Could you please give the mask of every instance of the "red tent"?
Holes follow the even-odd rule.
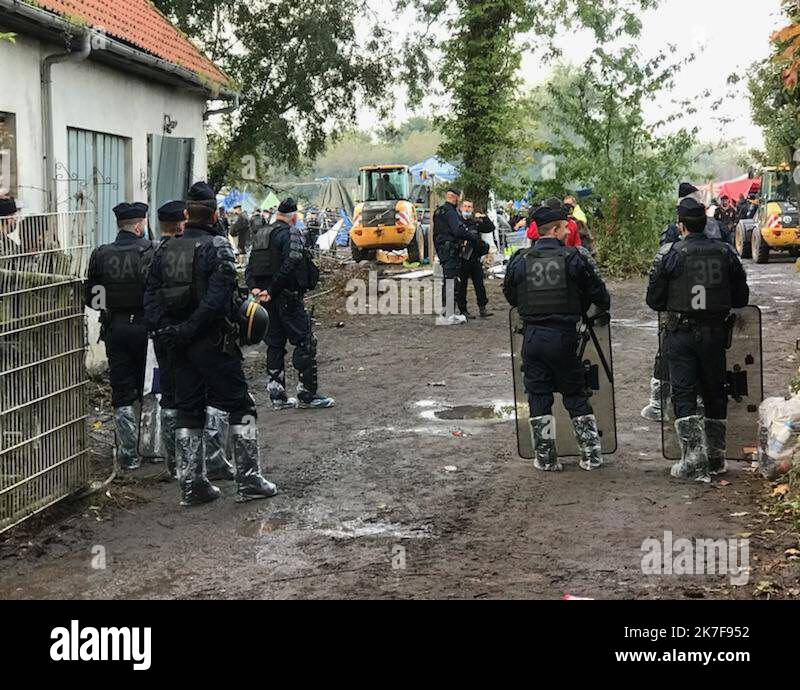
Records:
[[[741,195],[747,196],[753,189],[759,190],[761,185],[761,178],[750,178],[745,175],[738,178],[721,182],[716,182],[703,188],[704,191],[710,192],[718,199],[726,195],[736,203]]]

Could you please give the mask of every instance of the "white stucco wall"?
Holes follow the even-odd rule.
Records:
[[[74,127],[129,138],[131,159],[128,194],[131,201],[148,201],[147,134],[163,134],[163,117],[166,112],[179,123],[169,136],[195,138],[194,179],[204,179],[207,171],[206,138],[202,116],[207,104],[203,96],[112,69],[90,59],[84,61],[60,63],[52,66],[54,160],[67,164],[67,127]],[[4,89],[0,89],[0,110],[16,114],[19,197],[27,212],[41,212],[44,207],[43,189],[40,60],[47,55],[60,51],[64,48],[19,35],[15,44],[0,41],[0,72],[3,76]],[[61,182],[56,193],[61,208],[67,208],[67,182]]]
[[[130,165],[126,197],[131,201],[148,202],[148,134],[163,134],[163,120],[165,112],[178,123],[169,136],[194,138],[193,180],[205,179],[207,172],[206,136],[202,115],[208,104],[202,95],[115,70],[90,59],[84,61],[60,63],[52,67],[52,99],[54,143],[54,161],[67,166],[67,128],[72,127],[130,138]],[[0,42],[0,73],[3,77],[3,87],[0,91],[0,110],[16,114],[18,198],[25,213],[40,213],[45,209],[40,76],[40,65],[43,57],[63,50],[63,46],[47,44],[25,36],[18,36],[16,43]],[[95,345],[99,329],[96,312],[89,311],[89,351],[87,360],[91,369],[96,371],[106,366],[103,345]],[[60,210],[68,209],[68,181],[57,183],[56,194]]]

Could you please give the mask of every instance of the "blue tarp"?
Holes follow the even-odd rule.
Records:
[[[338,233],[336,239],[336,244],[339,246],[347,246],[349,243],[349,231],[352,226],[352,222],[343,208],[338,210],[340,216],[343,220],[343,224]]]
[[[452,164],[442,161],[435,156],[427,159],[411,167],[410,171],[415,181],[422,180],[422,172],[425,171],[428,176],[434,176],[447,181],[451,181],[457,177],[457,170]]]
[[[240,204],[244,211],[251,214],[258,206],[256,199],[250,194],[234,188],[223,198],[220,204],[228,211]]]

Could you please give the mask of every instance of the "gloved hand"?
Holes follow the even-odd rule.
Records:
[[[159,341],[164,343],[167,347],[171,349],[182,346],[191,340],[191,334],[188,324],[186,322],[179,324],[166,326],[156,331],[153,335]]]

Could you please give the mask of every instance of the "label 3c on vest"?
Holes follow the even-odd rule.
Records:
[[[54,641],[50,649],[50,656],[53,661],[132,661],[134,670],[148,670],[151,665],[151,628],[127,627],[81,627],[78,620],[72,620],[69,627],[56,627],[51,632],[50,638]]]

